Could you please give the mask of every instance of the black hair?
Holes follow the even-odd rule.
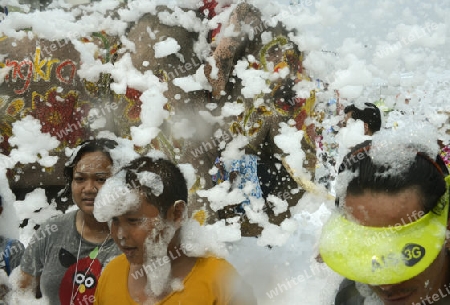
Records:
[[[78,148],[74,153],[66,164],[64,170],[64,176],[66,184],[63,194],[65,196],[71,195],[71,186],[73,179],[73,173],[74,169],[79,161],[80,161],[84,154],[94,152],[102,152],[111,162],[113,165],[113,160],[109,152],[109,150],[114,148],[119,144],[113,140],[106,139],[100,138],[102,139],[87,140],[81,143]]]
[[[379,131],[381,128],[381,113],[378,107],[372,103],[365,103],[366,107],[362,110],[358,108],[353,104],[345,107],[344,112],[346,114],[351,111],[351,115],[354,120],[361,120],[368,125],[369,130],[373,133]]]
[[[187,184],[184,176],[178,166],[167,160],[163,159],[155,159],[147,156],[143,156],[134,160],[121,169],[125,171],[127,185],[139,188],[140,191],[144,192],[148,201],[156,207],[161,215],[166,219],[168,210],[177,200],[182,200],[187,203],[188,197],[188,193]],[[158,196],[156,196],[149,187],[140,183],[137,173],[149,172],[160,176],[163,184],[163,192]]]
[[[4,13],[5,15],[6,16],[7,16],[9,12],[8,13],[8,9],[7,6],[2,7],[1,5],[0,7],[0,13]]]
[[[388,172],[390,167],[375,164],[369,155],[370,145],[354,151],[353,154],[358,153],[358,158],[352,158],[352,162],[348,162],[344,170],[349,170],[354,173],[358,173],[356,177],[352,178],[347,187],[347,194],[356,195],[361,195],[364,191],[369,190],[391,194],[395,194],[410,187],[417,187],[422,198],[423,210],[426,213],[432,211],[438,214],[442,211],[442,206],[439,205],[439,200],[445,193],[447,188],[445,178],[449,173],[447,168],[444,162],[438,154],[434,161],[424,153],[418,152],[409,168],[401,174],[397,175],[393,175]]]

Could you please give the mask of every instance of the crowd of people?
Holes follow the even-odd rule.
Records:
[[[202,255],[192,255],[182,233],[188,218],[188,189],[186,180],[179,166],[162,157],[139,156],[119,168],[111,153],[119,144],[113,140],[98,138],[83,142],[75,150],[65,165],[64,174],[66,185],[62,195],[72,200],[74,208],[41,224],[26,247],[19,240],[7,238],[0,233],[0,303],[23,304],[25,298],[41,299],[52,305],[93,304],[99,305],[120,304],[258,304],[252,288],[230,262],[207,252]],[[331,189],[329,179],[336,177],[336,208],[323,229],[320,239],[320,260],[344,278],[336,293],[334,305],[361,305],[377,300],[385,305],[404,304],[447,304],[450,299],[450,239],[448,218],[450,195],[448,146],[436,141],[430,144],[413,138],[406,143],[396,131],[382,128],[382,111],[374,104],[365,102],[362,109],[352,103],[334,114],[343,118],[339,127],[343,135],[352,124],[359,124],[359,139],[340,153],[340,159],[332,164],[334,173],[321,181]],[[233,211],[242,215],[253,200],[265,197],[258,171],[258,155],[244,153],[241,158],[223,161],[219,155],[208,174],[214,186],[229,181],[231,189],[243,190],[246,199],[237,203]],[[0,217],[3,210],[4,201],[0,193]],[[9,283],[8,277],[16,276],[17,283]]]
[[[103,139],[85,141],[76,149],[64,168],[66,183],[65,195],[71,197],[77,209],[52,218],[42,225],[26,248],[17,240],[0,237],[2,252],[1,267],[9,276],[14,268],[19,268],[19,285],[11,291],[11,285],[1,284],[1,297],[20,298],[21,293],[30,293],[37,298],[47,299],[50,304],[81,304],[87,300],[95,304],[256,304],[256,299],[250,287],[229,262],[221,258],[207,255],[203,257],[189,255],[189,245],[184,244],[180,233],[187,218],[188,194],[186,181],[178,166],[167,160],[143,156],[137,158],[113,173],[114,161],[109,152],[118,145],[115,141]],[[355,146],[344,158],[339,170],[336,200],[337,211],[324,226],[320,242],[320,257],[327,265],[345,278],[337,292],[335,304],[344,305],[362,304],[372,298],[379,298],[385,304],[446,304],[450,280],[448,236],[449,179],[447,167],[438,148],[431,156],[428,148],[413,141],[405,144],[395,137],[395,131],[382,129],[380,111],[372,104],[366,104],[367,108],[361,110],[353,105],[345,108],[346,119],[362,120],[366,134],[374,137]],[[399,168],[395,163],[395,154],[412,151],[410,160]],[[231,178],[224,171],[220,159],[216,159],[218,183]],[[122,197],[107,197],[120,187],[128,189]],[[52,235],[41,232],[50,228]]]
[[[168,160],[139,157],[112,176],[114,162],[109,151],[117,145],[115,141],[103,139],[85,141],[73,153],[64,170],[66,181],[66,195],[71,197],[77,209],[52,218],[41,225],[26,248],[17,240],[0,238],[0,244],[3,250],[1,266],[9,275],[14,268],[20,268],[18,288],[1,284],[2,300],[9,293],[8,300],[15,304],[21,304],[21,298],[26,295],[45,300],[50,304],[140,304],[235,304],[256,304],[256,300],[249,285],[245,283],[231,264],[223,259],[208,255],[204,257],[188,256],[189,246],[184,245],[180,235],[181,228],[187,219],[188,191],[186,181],[180,169]],[[123,179],[123,186],[129,187],[128,198],[117,197],[112,201],[104,198],[115,191],[117,184],[109,185],[96,202],[97,195],[108,181],[113,182],[118,179]]]

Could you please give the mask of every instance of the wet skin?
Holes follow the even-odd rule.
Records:
[[[111,174],[111,169],[112,165],[110,160],[103,152],[90,152],[84,154],[76,165],[73,172],[73,180],[71,186],[72,198],[81,211],[89,215],[93,215],[94,201],[99,189],[102,187],[106,180]]]
[[[362,195],[348,195],[346,198],[346,211],[357,221],[366,226],[381,227],[394,226],[403,221],[406,223],[416,220],[408,216],[423,210],[418,189],[413,188],[409,188],[395,194],[379,193],[369,191],[365,191]],[[413,278],[397,284],[389,285],[370,286],[373,291],[378,295],[385,305],[422,304],[423,301],[427,302],[427,299],[433,302],[431,298],[435,293],[439,294],[439,289],[445,293],[445,285],[450,286],[449,269],[449,260],[447,252],[444,246],[438,256],[430,266],[417,276]]]
[[[125,254],[130,264],[142,265],[144,263],[144,259],[148,254],[145,249],[145,243],[160,218],[158,217],[159,213],[158,209],[153,205],[148,203],[143,195],[140,195],[141,203],[137,209],[128,212],[123,215],[117,216],[112,218],[111,227],[111,234],[114,240],[123,253]]]

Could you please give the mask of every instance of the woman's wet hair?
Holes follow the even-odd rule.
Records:
[[[134,160],[122,169],[126,174],[126,184],[133,187],[136,187],[145,194],[147,200],[156,207],[161,215],[166,219],[168,210],[176,201],[181,200],[187,203],[188,195],[187,183],[179,167],[174,164],[170,161],[163,159],[154,159],[147,156],[143,156]],[[138,177],[138,173],[143,173],[145,172],[152,173],[158,175],[161,179],[163,186],[162,193],[158,196],[153,193],[150,187],[140,183],[140,179]]]
[[[71,196],[71,186],[73,179],[73,175],[74,169],[77,164],[86,153],[97,152],[102,152],[111,162],[113,165],[113,160],[109,152],[111,149],[115,148],[118,144],[116,141],[102,138],[102,139],[87,140],[81,143],[70,159],[66,164],[64,170],[64,176],[66,184],[64,189],[63,196]]]
[[[381,129],[381,113],[379,108],[375,104],[371,103],[365,103],[366,108],[362,109],[357,108],[354,104],[348,106],[344,109],[344,113],[346,114],[351,111],[351,117],[355,120],[360,120],[368,124],[368,128],[373,134]]]
[[[389,166],[384,166],[375,164],[369,155],[370,145],[353,152],[353,154],[358,153],[358,158],[352,158],[353,162],[348,162],[345,169],[358,174],[348,182],[347,191],[347,195],[362,195],[365,191],[370,190],[376,192],[390,194],[396,194],[408,188],[417,188],[422,198],[423,210],[426,213],[432,211],[438,214],[443,210],[439,200],[445,193],[447,188],[445,178],[449,173],[447,168],[444,162],[439,155],[433,160],[424,153],[417,152],[414,161],[408,169],[397,174],[393,174]]]

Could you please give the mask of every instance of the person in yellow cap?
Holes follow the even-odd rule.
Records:
[[[444,163],[438,154],[438,148],[433,144],[431,148],[421,143],[412,144],[406,140],[401,145],[402,138],[399,137],[382,141],[376,138],[365,147],[353,152],[355,157],[340,174],[339,180],[341,184],[337,189],[337,194],[340,198],[338,210],[323,227],[319,248],[322,259],[332,269],[346,278],[340,287],[335,299],[335,305],[353,305],[363,304],[366,298],[380,299],[384,305],[405,304],[411,305],[438,304],[450,304],[450,255],[446,243],[449,197],[447,178],[448,172]]]

